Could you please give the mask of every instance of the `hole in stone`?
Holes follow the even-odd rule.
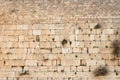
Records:
[[[27,70],[22,72],[18,75],[22,76],[25,75],[30,75],[29,71]]]

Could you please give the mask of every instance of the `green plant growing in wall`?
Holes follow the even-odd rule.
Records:
[[[112,53],[115,57],[119,57],[120,55],[120,41],[116,40],[114,41],[113,41],[112,45],[113,49]]]
[[[68,41],[65,39],[64,38],[61,42],[61,43],[64,47],[65,43],[66,45]]]
[[[93,73],[95,77],[100,76],[105,76],[109,73],[108,69],[104,66],[105,67],[100,66],[96,68],[93,72]]]
[[[108,48],[107,44],[105,47]]]
[[[100,26],[102,25],[98,24],[96,25],[95,25],[94,29],[100,29],[102,27]]]

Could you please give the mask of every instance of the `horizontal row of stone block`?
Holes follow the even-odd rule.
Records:
[[[0,67],[9,66],[36,66],[34,67],[43,66],[72,66],[70,65],[77,66],[88,66],[95,65],[93,66],[97,65],[112,66],[119,66],[120,64],[120,60],[119,59],[114,62],[112,60],[106,59],[103,60],[99,59],[92,59],[94,60],[88,59],[68,59],[70,58],[66,59],[61,59],[63,58],[57,59],[52,59],[44,58],[46,59],[42,59],[36,60],[34,59],[30,60],[27,59],[23,60],[25,59],[18,60],[20,59],[14,60],[16,59],[6,60],[8,59],[4,60],[2,60],[1,59],[0,64],[1,62]]]

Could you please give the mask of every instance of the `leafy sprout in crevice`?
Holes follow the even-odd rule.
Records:
[[[96,24],[94,28],[95,29],[100,29],[101,27],[101,25],[100,24]]]
[[[120,41],[116,40],[114,41],[113,41],[112,45],[113,49],[112,53],[115,57],[119,57],[120,55]]]
[[[109,72],[107,68],[108,67],[102,66],[100,66],[96,68],[93,72],[93,73],[95,77],[100,76],[106,76]]]
[[[63,46],[69,42],[65,39],[63,39],[61,43]]]

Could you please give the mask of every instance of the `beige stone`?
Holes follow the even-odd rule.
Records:
[[[41,30],[33,30],[33,35],[40,35],[41,34]]]
[[[23,60],[6,60],[6,61],[5,65],[8,66],[24,66],[25,65],[25,61]]]
[[[26,66],[37,66],[37,60],[26,60],[25,63]]]
[[[119,33],[120,35],[120,21],[119,8],[120,0],[110,0],[106,1],[100,0],[99,1],[95,0],[33,0],[35,1],[29,0],[0,0],[0,80],[120,80],[119,70],[120,60],[112,54],[113,49],[111,45],[114,40],[119,40],[120,38]],[[109,73],[108,75],[95,77],[92,72],[99,66],[103,66],[107,67]],[[62,45],[61,41],[66,39],[68,44]],[[94,27],[99,24],[98,28]],[[20,73],[24,73],[21,76]],[[117,74],[118,71],[118,76]]]

